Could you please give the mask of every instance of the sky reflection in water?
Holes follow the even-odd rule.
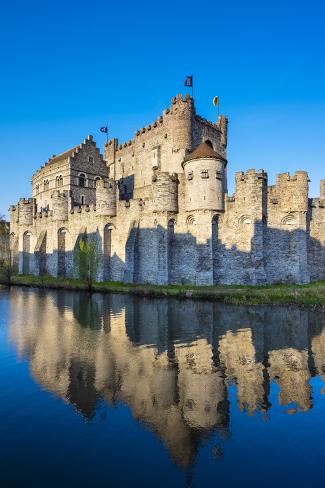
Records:
[[[325,456],[324,435],[325,313],[286,308],[264,307],[240,307],[201,302],[145,299],[121,295],[107,295],[12,288],[0,291],[0,480],[3,487],[34,486],[86,487],[153,486],[262,486],[323,486],[321,463]]]

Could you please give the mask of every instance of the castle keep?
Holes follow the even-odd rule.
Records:
[[[308,176],[306,171],[298,171],[291,177],[288,172],[278,175],[274,186],[268,186],[267,174],[262,170],[236,173],[236,189],[234,195],[229,196],[227,190],[227,118],[221,115],[215,124],[197,115],[192,97],[179,95],[171,100],[171,105],[151,124],[137,131],[133,139],[120,144],[116,138],[107,142],[102,156],[91,135],[81,144],[60,155],[54,156],[32,176],[32,198],[19,200],[18,205],[10,207],[11,259],[21,273],[46,274],[71,277],[76,276],[75,253],[81,239],[94,242],[101,259],[97,279],[136,283],[171,284],[184,283],[200,285],[225,284],[257,284],[287,282],[303,283],[325,278],[325,179],[320,182],[320,198],[309,199],[308,194]]]

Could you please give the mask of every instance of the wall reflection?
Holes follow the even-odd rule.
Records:
[[[216,429],[223,436],[230,436],[230,421],[228,391],[230,385],[236,385],[238,408],[250,415],[259,412],[263,415],[270,415],[272,408],[269,398],[270,382],[276,382],[279,387],[278,402],[287,408],[288,413],[306,412],[313,407],[310,377],[325,374],[325,314],[304,310],[268,307],[241,307],[202,302],[167,300],[151,300],[121,295],[107,295],[52,291],[12,289],[10,293],[10,339],[15,345],[19,356],[28,358],[31,374],[41,387],[61,397],[76,408],[87,420],[94,416],[99,400],[103,399],[112,405],[121,400],[130,407],[135,418],[143,422],[159,436],[179,465],[188,466],[193,462],[199,443]]]

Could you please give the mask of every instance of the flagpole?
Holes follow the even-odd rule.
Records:
[[[187,76],[185,80],[185,86],[187,87],[191,87],[192,97],[193,100],[194,98],[194,90],[193,75],[189,75],[191,76]]]
[[[106,141],[108,144],[108,123],[107,121],[107,125],[106,128],[107,126],[106,135]]]

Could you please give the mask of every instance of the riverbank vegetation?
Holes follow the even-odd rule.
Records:
[[[131,284],[116,282],[95,282],[89,283],[89,280],[83,280],[64,278],[57,278],[50,276],[42,276],[22,275],[4,273],[0,275],[0,282],[5,285],[19,285],[23,286],[62,289],[80,290],[99,292],[129,293],[149,297],[172,297],[210,300],[227,303],[252,305],[259,304],[271,304],[294,305],[325,307],[325,281],[302,285],[289,285],[285,284],[260,286],[244,285],[193,286],[189,285],[167,285]]]

